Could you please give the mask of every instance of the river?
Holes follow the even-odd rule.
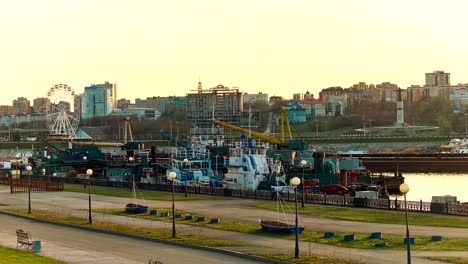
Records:
[[[457,200],[461,202],[468,202],[468,174],[434,173],[404,173],[405,181],[409,186],[410,190],[407,194],[407,201],[418,201],[422,199],[423,202],[430,202],[433,195],[434,196],[439,196],[448,195],[457,196]]]

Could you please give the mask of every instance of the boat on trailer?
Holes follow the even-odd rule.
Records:
[[[134,180],[134,176],[132,173],[132,186],[133,200],[131,203],[127,203],[125,206],[125,212],[129,214],[133,214],[146,213],[148,209],[148,206],[139,204],[136,202],[137,200],[136,194],[137,190],[136,184]]]
[[[148,206],[141,205],[133,203],[127,203],[125,207],[125,211],[126,213],[133,214],[146,213],[148,209]]]
[[[270,220],[260,219],[260,224],[263,230],[272,232],[291,233],[296,233],[296,229],[295,225],[293,225],[283,222],[275,220]],[[299,226],[298,229],[298,234],[300,234],[304,231],[304,227]]]

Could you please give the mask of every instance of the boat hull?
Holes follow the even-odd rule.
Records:
[[[128,203],[130,204],[126,204],[125,208],[125,212],[131,214],[133,214],[146,213],[148,209],[148,206],[138,205],[139,204]]]
[[[296,233],[296,228],[294,225],[290,225],[286,223],[278,221],[270,220],[260,220],[260,224],[263,230],[271,232],[290,233]],[[304,231],[304,227],[303,227],[298,226],[298,233],[300,234]]]

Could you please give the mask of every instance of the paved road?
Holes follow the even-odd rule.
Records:
[[[224,263],[230,263],[234,264],[243,263],[261,263],[236,257],[182,247],[175,246],[125,237],[112,235],[42,223],[10,216],[0,214],[0,244],[15,247],[16,241],[16,237],[15,230],[20,227],[24,230],[30,231],[34,239],[40,239],[42,248],[41,255],[50,257],[72,263],[114,263],[125,264],[148,263],[148,260],[159,261],[165,264],[194,263],[209,263],[213,264]]]
[[[230,199],[225,200],[191,201],[175,203],[178,209],[199,213],[226,219],[227,218],[246,222],[257,222],[259,217],[271,214],[271,211],[248,208],[244,203],[253,203],[257,201]],[[406,259],[406,252],[401,250],[366,250],[337,247],[304,242],[299,244],[301,254],[310,253],[360,261],[367,263],[404,263]],[[253,250],[260,251],[289,253],[293,252],[294,243],[290,240],[258,236],[183,225],[177,225],[177,229],[183,232],[212,237],[217,237],[250,243],[254,243],[258,246]],[[87,194],[62,192],[64,193],[32,193],[33,209],[41,209],[74,215],[85,218],[87,217],[87,212],[79,209],[87,208]],[[307,229],[334,231],[346,230],[346,232],[368,232],[381,231],[386,225],[372,224],[333,220],[309,216],[300,216]],[[157,228],[170,228],[170,224],[157,222],[148,220],[130,219],[126,217],[121,217],[97,214],[93,214],[95,219],[117,222],[135,225],[150,226]],[[467,235],[467,229],[420,227],[412,227],[412,233],[422,232],[426,236],[434,234],[457,237]],[[27,204],[27,194],[10,194],[0,186],[0,203],[8,204],[12,206],[25,208]],[[440,263],[421,258],[423,256],[456,256],[468,258],[468,252],[435,252],[413,251],[413,264],[422,263]],[[127,199],[93,195],[93,208],[122,208]],[[397,225],[390,225],[384,233],[390,233],[403,234],[405,226]],[[171,203],[162,201],[147,201],[151,207],[170,207]],[[239,251],[252,251],[252,248],[234,248]]]

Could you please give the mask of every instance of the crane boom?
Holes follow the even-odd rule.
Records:
[[[229,124],[223,122],[219,120],[212,120],[215,125],[230,129],[234,131],[236,131],[248,134],[250,133],[253,137],[259,138],[267,141],[272,144],[284,144],[284,140],[283,139],[257,132],[253,131],[243,128]]]
[[[286,125],[289,135],[289,140],[292,140],[292,136],[290,127],[289,123],[289,119],[287,113],[287,108],[283,107],[281,109],[281,138],[276,137],[262,133],[253,131],[243,128],[229,124],[223,122],[219,120],[213,120],[213,124],[236,131],[252,135],[254,137],[267,141],[272,144],[280,145],[284,145],[285,143],[284,126]]]

